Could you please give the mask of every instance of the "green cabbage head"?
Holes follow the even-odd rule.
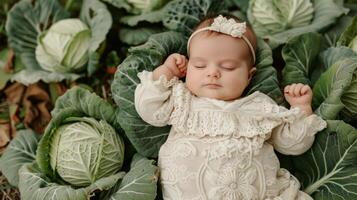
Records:
[[[55,72],[76,72],[82,70],[84,66],[88,60],[88,51],[90,44],[91,32],[87,25],[80,20],[72,18],[73,19],[67,19],[61,20],[52,25],[48,30],[40,34],[38,38],[38,44],[35,52],[37,61],[43,69],[48,71]]]
[[[350,41],[349,47],[356,52],[357,52],[357,34],[351,42]]]
[[[271,34],[279,32],[292,28],[301,27],[310,24],[313,18],[314,10],[313,6],[310,0],[252,0],[250,3],[250,20],[254,28],[259,35]]]
[[[149,12],[157,9],[160,8],[170,0],[127,0],[128,3],[133,7],[132,12],[136,14],[144,13],[148,13]]]
[[[122,139],[108,123],[103,120],[98,121],[93,118],[85,118],[70,117],[65,120],[66,124],[60,126],[55,132],[51,142],[50,159],[51,168],[58,173],[61,178],[72,185],[82,187],[87,186],[99,179],[110,176],[118,172],[122,166],[124,158],[124,144]]]

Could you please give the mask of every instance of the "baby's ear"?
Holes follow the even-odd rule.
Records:
[[[252,77],[253,77],[256,72],[257,68],[256,70],[256,67],[252,67],[249,71],[249,81],[250,81]]]

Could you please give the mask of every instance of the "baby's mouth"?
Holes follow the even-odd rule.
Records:
[[[211,89],[217,89],[223,86],[219,85],[221,84],[209,83],[208,84],[204,84],[203,86]]]

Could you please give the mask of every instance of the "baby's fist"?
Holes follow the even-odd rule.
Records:
[[[297,83],[299,84],[295,84],[287,85],[284,89],[284,94],[285,98],[291,106],[305,106],[305,105],[309,106],[311,105],[312,97],[312,92],[311,88],[307,85],[301,84],[303,83]]]
[[[167,67],[171,71],[172,75],[176,76],[180,78],[185,76],[186,74],[187,64],[187,60],[185,56],[177,53],[172,53],[174,54],[169,55],[165,61],[163,65]]]

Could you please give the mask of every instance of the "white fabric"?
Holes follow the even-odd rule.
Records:
[[[224,17],[220,14],[219,16],[215,18],[213,23],[210,26],[199,29],[192,33],[189,39],[188,38],[187,46],[188,56],[189,54],[189,48],[190,42],[195,35],[201,32],[209,30],[209,31],[213,31],[223,33],[231,36],[234,37],[242,38],[247,44],[248,45],[251,52],[253,59],[254,64],[256,60],[256,58],[254,48],[248,39],[244,34],[246,31],[246,22],[239,23],[237,22],[233,19],[228,19]]]
[[[304,113],[298,108],[289,110],[284,107],[279,106],[271,99],[263,93],[257,92],[245,97],[229,102],[206,98],[199,98],[191,94],[183,82],[176,79],[168,81],[162,75],[158,81],[153,81],[151,72],[144,71],[138,74],[141,81],[135,91],[135,107],[143,120],[155,126],[173,125],[167,140],[160,149],[159,156],[160,179],[163,189],[164,199],[181,200],[205,199],[214,200],[223,199],[227,200],[274,199],[294,200],[299,199],[312,199],[307,195],[299,190],[299,182],[287,171],[280,168],[279,161],[274,152],[274,148],[282,153],[295,155],[303,153],[311,147],[316,133],[326,127],[326,122],[314,114],[306,117]]]

